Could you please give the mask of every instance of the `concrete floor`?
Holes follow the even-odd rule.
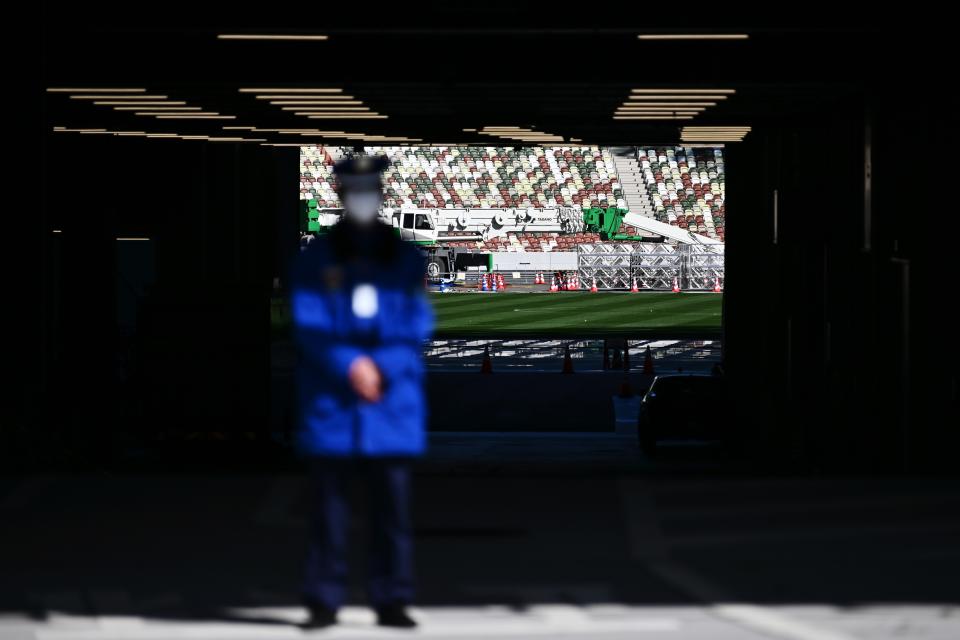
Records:
[[[633,438],[607,434],[433,433],[431,455],[416,466],[415,509],[420,596],[414,613],[423,624],[415,633],[374,628],[359,585],[363,550],[356,544],[356,579],[351,603],[335,629],[307,633],[295,624],[304,617],[296,599],[307,505],[302,476],[234,473],[4,477],[0,484],[0,638],[264,638],[283,637],[378,638],[420,636],[439,638],[649,638],[817,640],[960,637],[960,508],[960,480],[928,478],[760,477],[729,468],[703,451],[681,451],[655,463],[640,457]],[[356,537],[362,538],[365,520],[360,509],[355,520]]]

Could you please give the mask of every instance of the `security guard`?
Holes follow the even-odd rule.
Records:
[[[333,625],[346,592],[349,509],[345,493],[347,476],[360,470],[367,485],[371,515],[367,593],[380,625],[412,628],[416,623],[405,611],[414,594],[411,523],[409,513],[410,486],[409,461],[424,452],[426,410],[423,384],[422,341],[428,338],[434,321],[423,287],[424,262],[417,248],[400,240],[392,228],[377,219],[382,200],[381,172],[388,166],[387,158],[358,155],[340,161],[333,167],[345,213],[340,221],[298,255],[291,277],[291,304],[296,337],[301,353],[298,375],[300,422],[297,447],[309,462],[315,510],[302,594],[310,613],[309,628]]]

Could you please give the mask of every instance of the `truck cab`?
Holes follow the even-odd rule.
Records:
[[[422,211],[405,211],[401,210],[393,213],[392,218],[392,225],[399,230],[400,238],[404,240],[425,243],[435,243],[438,237],[438,233],[435,221],[429,213]]]

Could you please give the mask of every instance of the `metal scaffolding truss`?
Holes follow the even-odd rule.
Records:
[[[578,269],[580,288],[590,288],[596,278],[597,289],[630,289],[631,283],[633,258],[638,244],[632,243],[589,243],[578,245]]]
[[[581,288],[589,288],[596,277],[597,288],[603,290],[630,289],[635,277],[638,289],[659,290],[671,290],[675,280],[682,290],[712,290],[718,281],[722,287],[724,270],[724,245],[674,245],[662,243],[590,243],[578,245],[578,270]]]
[[[698,290],[702,289],[711,290],[717,284],[723,285],[724,275],[724,245],[688,245],[684,248],[687,255],[684,273],[684,289]]]
[[[673,245],[661,243],[643,243],[638,245],[638,249],[634,257],[632,277],[636,277],[638,289],[671,290],[675,278],[682,282],[682,265],[684,245]]]

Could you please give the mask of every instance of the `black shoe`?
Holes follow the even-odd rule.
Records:
[[[308,608],[310,614],[309,618],[302,626],[307,629],[318,629],[328,627],[337,624],[337,611],[321,605],[309,605]]]
[[[395,604],[376,608],[377,620],[377,624],[383,626],[401,628],[413,628],[417,626],[417,622],[409,616],[404,605],[400,604]]]

